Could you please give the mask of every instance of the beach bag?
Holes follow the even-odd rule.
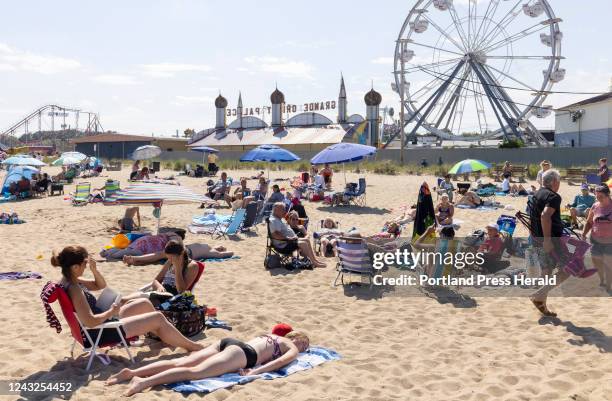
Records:
[[[275,269],[280,268],[282,267],[281,260],[280,256],[276,254],[271,254],[266,257],[265,262],[264,264],[267,269]]]
[[[293,257],[290,263],[286,264],[284,267],[288,270],[298,270],[309,269],[309,270],[313,269],[313,266],[311,261],[307,258],[305,258]]]
[[[197,305],[194,295],[187,291],[181,294],[176,295],[160,305],[158,309],[175,328],[182,334],[187,337],[191,337],[200,333],[205,329],[206,313],[206,306]]]
[[[515,230],[516,226],[516,218],[512,216],[505,215],[501,215],[496,222],[498,226],[500,231],[504,231],[510,235],[511,236],[512,236]]]
[[[464,244],[471,247],[475,247],[480,245],[484,242],[485,236],[485,232],[482,230],[476,230],[464,239]]]

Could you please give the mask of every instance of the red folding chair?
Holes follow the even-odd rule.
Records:
[[[84,352],[89,352],[90,354],[86,369],[88,371],[90,368],[99,348],[111,347],[119,345],[125,348],[132,364],[135,363],[129,349],[129,343],[136,340],[137,336],[125,339],[120,329],[121,323],[120,321],[107,322],[90,329],[99,329],[97,337],[94,342],[84,325],[80,321],[74,309],[73,304],[68,295],[61,286],[56,286],[54,290],[48,298],[49,303],[58,301],[63,314],[70,328],[72,336],[74,340],[71,347],[71,357],[73,354],[75,345],[78,343],[82,346]],[[120,342],[100,342],[100,341],[104,329],[109,330],[116,329],[121,340]]]

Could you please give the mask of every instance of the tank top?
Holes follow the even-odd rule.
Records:
[[[598,202],[596,202],[591,209],[593,214],[593,218],[592,237],[596,240],[600,239],[607,243],[612,237],[612,202],[609,202],[608,206],[605,207]]]

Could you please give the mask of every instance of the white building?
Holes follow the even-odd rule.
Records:
[[[600,95],[558,109],[555,113],[555,146],[580,147],[607,147],[612,146],[612,91],[606,94]]]

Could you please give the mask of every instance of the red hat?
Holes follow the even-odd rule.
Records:
[[[272,334],[273,334],[283,337],[287,334],[293,330],[291,326],[285,323],[279,323],[274,326],[272,330]]]

